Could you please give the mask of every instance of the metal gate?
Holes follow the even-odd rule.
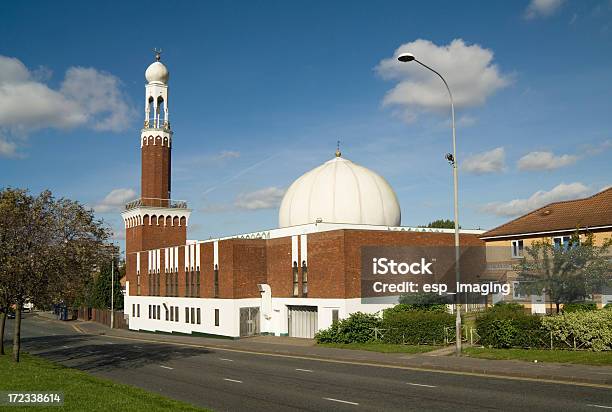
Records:
[[[316,306],[288,306],[288,314],[289,336],[303,338],[313,338],[317,330],[318,311]]]
[[[260,333],[259,320],[259,307],[248,307],[244,308],[240,308],[240,336],[243,337],[257,335]]]

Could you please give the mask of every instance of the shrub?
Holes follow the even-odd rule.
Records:
[[[525,347],[542,346],[545,336],[541,327],[541,317],[525,313],[524,309],[521,305],[511,304],[503,304],[492,307],[476,318],[476,329],[482,345],[496,348]]]
[[[446,313],[447,309],[446,304],[428,304],[424,305],[420,304],[409,304],[401,303],[393,307],[383,310],[383,319],[387,318],[387,317],[397,313],[413,312],[418,311],[425,312],[429,312]]]
[[[375,314],[368,314],[360,312],[352,313],[348,318],[333,323],[328,329],[318,331],[315,337],[318,343],[365,343],[374,341],[374,328],[380,327],[381,323],[381,319]]]
[[[399,305],[395,305],[408,310],[415,310],[439,312],[447,312],[447,304],[453,303],[452,299],[448,296],[442,296],[436,293],[410,293],[400,296]]]
[[[572,303],[568,303],[563,306],[563,311],[564,313],[568,313],[580,311],[592,311],[597,310],[597,306],[595,302],[574,302]]]
[[[382,339],[384,343],[401,344],[440,344],[444,342],[444,327],[453,327],[455,324],[455,318],[451,315],[445,312],[421,311],[409,310],[411,311],[399,311],[386,313],[382,323],[382,327],[385,331]]]
[[[565,347],[578,348],[584,348],[596,351],[612,350],[612,310],[592,311],[580,311],[568,312],[561,315],[542,318],[542,323],[543,329],[552,334],[554,339],[566,343]]]
[[[605,309],[612,309],[612,303],[608,303],[602,308]]]

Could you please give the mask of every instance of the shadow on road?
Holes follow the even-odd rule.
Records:
[[[22,339],[24,350],[52,361],[60,363],[66,366],[90,372],[111,370],[119,368],[138,368],[150,364],[164,363],[172,360],[186,358],[211,353],[209,350],[196,348],[187,348],[168,345],[145,343],[121,343],[97,340],[97,336],[89,335],[54,335],[56,336],[32,337]]]

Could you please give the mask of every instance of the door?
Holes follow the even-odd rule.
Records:
[[[318,318],[318,308],[315,306],[288,306],[288,314],[289,336],[303,338],[313,338],[317,330]]]
[[[532,299],[531,310],[532,314],[546,314],[546,307],[545,302],[544,295],[532,295]]]
[[[260,333],[259,322],[259,307],[248,307],[244,308],[240,308],[240,336],[243,337],[258,335]]]

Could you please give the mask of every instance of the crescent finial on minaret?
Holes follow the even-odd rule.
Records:
[[[160,49],[154,48],[153,51],[155,53],[155,57],[156,61],[160,61],[161,57],[162,49]]]
[[[337,143],[337,149],[335,153],[336,158],[337,157],[341,157],[340,144],[340,140],[338,140]]]

